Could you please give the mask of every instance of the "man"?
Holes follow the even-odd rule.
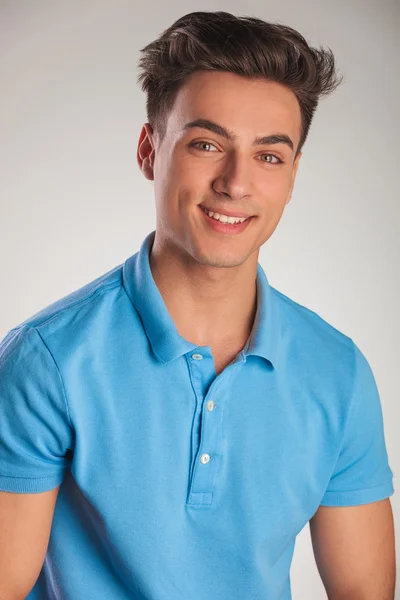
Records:
[[[142,51],[140,80],[146,93],[149,122],[143,126],[138,145],[137,161],[145,177],[154,182],[157,216],[156,229],[127,261],[10,330],[1,345],[0,396],[1,447],[0,452],[0,598],[5,599],[126,600],[287,600],[291,598],[289,570],[297,533],[309,522],[317,565],[330,599],[393,600],[395,572],[393,519],[389,497],[394,492],[386,448],[380,399],[371,368],[356,343],[313,312],[271,287],[258,261],[259,249],[274,232],[292,193],[303,145],[319,98],[339,85],[331,52],[311,49],[302,36],[291,28],[221,12],[186,14]],[[138,214],[145,198],[136,198]]]

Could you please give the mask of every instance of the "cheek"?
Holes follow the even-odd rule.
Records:
[[[178,166],[176,164],[172,175],[177,183],[179,183],[180,189],[191,190],[194,192],[206,189],[211,185],[212,179],[212,174],[209,168],[207,170],[206,165],[201,165],[199,160],[197,164],[192,161],[183,159]]]
[[[202,201],[207,194],[208,188],[210,184],[209,180],[197,170],[189,168],[188,161],[183,161],[179,164],[171,165],[171,169],[165,173],[163,179],[158,184],[159,195],[163,197],[168,206],[171,211],[179,211],[185,209]]]
[[[264,177],[262,180],[258,189],[260,198],[264,198],[265,205],[271,208],[275,208],[279,211],[281,207],[284,208],[291,186],[291,180],[290,175],[282,172],[271,176],[268,178]]]
[[[180,162],[177,156],[164,152],[160,151],[156,158],[154,166],[154,187],[157,204],[161,204],[165,198],[169,197],[178,186],[182,175],[180,171],[182,170],[179,164]]]
[[[158,183],[158,190],[155,190],[156,196],[156,201],[157,213],[164,223],[169,225],[176,232],[181,229],[187,227],[186,220],[193,217],[192,212],[189,208],[196,203],[196,194],[194,188],[176,176],[176,173],[170,173],[165,175],[164,179]]]
[[[264,180],[263,184],[259,190],[260,206],[260,213],[261,217],[260,222],[261,228],[266,239],[270,236],[278,224],[281,218],[285,208],[290,189],[291,183],[290,177],[278,177],[276,176],[268,181]]]

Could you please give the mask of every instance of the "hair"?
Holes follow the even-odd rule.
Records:
[[[172,107],[177,93],[187,77],[198,70],[226,71],[252,79],[264,79],[282,84],[294,93],[299,103],[301,114],[301,133],[296,155],[300,152],[308,135],[309,129],[320,98],[333,92],[345,77],[336,73],[334,56],[331,49],[312,48],[298,31],[286,25],[267,22],[251,16],[237,17],[227,12],[198,12],[190,12],[178,19],[156,39],[140,50],[139,68],[140,72],[137,81],[147,96],[146,103],[147,120],[161,141],[165,134],[168,114]]]

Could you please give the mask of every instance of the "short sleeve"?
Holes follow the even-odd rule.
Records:
[[[322,500],[320,504],[324,506],[350,506],[373,502],[387,498],[393,494],[393,473],[389,465],[384,432],[384,425],[380,398],[376,382],[370,366],[366,358],[353,341],[354,353],[354,368],[353,391],[346,422],[341,447],[334,470]]]
[[[62,482],[65,469],[70,465],[71,457],[73,431],[69,417],[61,376],[52,355],[36,328],[24,325],[10,331],[0,343],[0,490],[19,493],[37,493],[55,488]]]

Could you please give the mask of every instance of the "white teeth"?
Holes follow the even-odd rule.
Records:
[[[220,222],[233,224],[240,223],[244,222],[247,218],[238,218],[232,217],[214,212],[209,210],[202,206],[201,205],[202,210],[204,210],[208,216],[220,221]]]

